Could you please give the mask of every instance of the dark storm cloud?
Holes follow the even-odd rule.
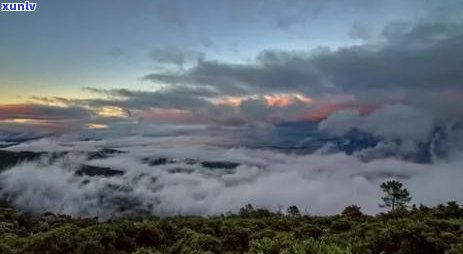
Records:
[[[85,119],[91,117],[88,111],[82,108],[76,107],[59,107],[43,105],[29,104],[15,104],[13,105],[0,105],[0,120],[17,119],[45,120],[60,120],[81,119]]]
[[[216,95],[216,93],[210,89],[199,87],[199,88],[183,86],[174,87],[159,91],[149,92],[151,91],[136,91],[125,89],[112,89],[108,90],[93,88],[86,88],[84,89],[109,97],[106,99],[100,99],[80,100],[74,102],[96,106],[116,106],[125,108],[140,109],[152,107],[159,108],[173,108],[184,109],[204,107],[210,105],[210,102],[205,99],[207,97],[211,97]]]
[[[49,135],[54,135],[78,129],[84,126],[85,122],[91,119],[91,115],[90,112],[83,108],[74,106],[68,107],[61,107],[33,104],[16,104],[12,105],[0,105],[0,140],[23,140],[33,138],[43,137]]]
[[[382,33],[385,38],[387,38],[389,43],[397,46],[401,46],[406,48],[411,47],[417,47],[432,46],[436,42],[455,37],[461,36],[462,32],[461,33],[462,26],[452,23],[430,23],[413,26],[411,24],[404,22],[397,22],[388,25],[383,29]]]
[[[145,75],[144,79],[157,82],[172,83],[186,83],[198,86],[208,86],[213,87],[225,94],[242,94],[260,92],[302,92],[313,94],[340,92],[376,96],[383,95],[392,89],[398,89],[407,93],[414,93],[418,88],[422,92],[442,91],[448,89],[461,89],[463,82],[463,73],[460,68],[463,64],[463,26],[458,24],[443,24],[427,23],[414,26],[408,26],[404,24],[395,24],[386,27],[383,32],[386,41],[380,45],[365,45],[346,47],[335,51],[323,50],[316,52],[266,51],[260,53],[253,63],[245,64],[235,64],[213,61],[202,60],[194,67],[185,72],[173,73],[156,73]]]
[[[226,95],[242,95],[251,93],[270,92],[283,92],[300,91],[305,89],[312,84],[317,85],[320,81],[318,76],[309,69],[305,69],[304,66],[293,65],[291,62],[277,63],[266,63],[253,65],[245,64],[233,64],[202,60],[198,62],[198,65],[187,72],[183,73],[155,73],[144,76],[143,79],[157,82],[174,83],[185,83],[194,84],[198,86],[212,86]],[[298,59],[294,59],[298,63]]]
[[[71,105],[73,100],[73,99],[55,96],[48,97],[32,96],[28,98],[34,102],[38,102],[42,104],[51,105],[56,104],[67,105]]]

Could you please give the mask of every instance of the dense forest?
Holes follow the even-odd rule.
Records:
[[[455,202],[450,202],[433,207],[415,206],[408,207],[411,197],[407,190],[398,181],[390,181],[380,185],[385,194],[380,205],[388,211],[374,216],[363,214],[359,206],[353,205],[346,207],[339,215],[329,216],[313,216],[301,213],[297,206],[289,206],[286,211],[272,212],[265,209],[255,208],[250,204],[240,209],[239,213],[208,217],[180,216],[159,218],[155,217],[143,218],[119,218],[101,222],[96,218],[73,218],[69,216],[47,213],[40,215],[30,215],[5,206],[0,209],[0,253],[175,253],[254,253],[258,254],[287,253],[327,254],[366,253],[446,253],[450,254],[463,253],[463,207]]]

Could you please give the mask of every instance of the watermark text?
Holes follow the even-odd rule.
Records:
[[[0,3],[1,5],[1,11],[4,12],[31,12],[35,11],[37,7],[37,3],[33,3],[28,1],[23,2],[25,3]]]

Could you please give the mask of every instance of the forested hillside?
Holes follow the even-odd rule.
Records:
[[[239,214],[231,214],[213,217],[193,217],[177,216],[165,218],[125,218],[100,222],[96,219],[81,219],[47,213],[37,216],[24,215],[12,208],[0,208],[0,253],[226,253],[334,253],[338,254],[351,253],[463,253],[463,208],[454,202],[431,208],[423,206],[413,207],[409,210],[401,209],[374,216],[363,215],[358,206],[349,206],[339,215],[325,217],[302,215],[297,207],[293,206],[282,213],[274,213],[248,205],[240,210]]]

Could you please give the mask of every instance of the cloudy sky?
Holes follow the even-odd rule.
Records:
[[[146,210],[151,214],[214,214],[236,210],[248,203],[275,210],[279,204],[286,206],[294,204],[315,214],[332,214],[351,204],[359,204],[368,213],[379,213],[380,183],[393,178],[404,182],[413,195],[413,202],[433,205],[451,200],[462,202],[463,123],[463,0],[124,0],[37,0],[36,12],[0,12],[0,151],[64,152],[59,156],[20,163],[0,173],[0,199],[7,199],[13,206],[36,212],[50,211],[80,216],[120,216],[115,201],[124,200],[133,204],[131,212]],[[118,170],[119,175],[110,177],[88,176],[77,173],[86,165]],[[213,170],[204,166],[207,159],[236,163],[235,169]],[[118,149],[119,153],[90,158],[102,148]],[[165,166],[151,162],[164,157]]]
[[[460,103],[463,99],[463,0],[436,1],[308,0],[211,0],[183,1],[179,0],[127,1],[118,0],[82,1],[37,0],[38,6],[35,13],[0,13],[0,126],[1,132],[36,131],[49,134],[61,133],[78,129],[101,129],[146,122],[176,124],[198,124],[220,126],[240,126],[252,124],[273,124],[291,121],[320,121],[334,112],[356,112],[361,115],[373,113],[387,105],[401,104],[408,106],[413,114],[423,114],[437,122],[461,117]]]

